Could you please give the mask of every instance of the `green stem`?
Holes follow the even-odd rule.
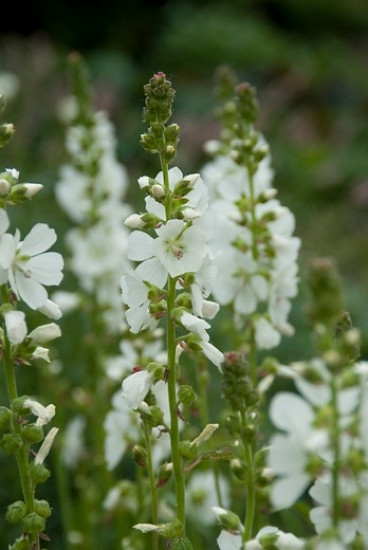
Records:
[[[150,485],[151,495],[152,517],[152,523],[157,526],[158,523],[158,497],[156,483],[153,466],[152,460],[151,443],[151,435],[150,428],[147,422],[143,422],[143,426],[145,439],[145,443],[147,455],[147,468]],[[152,538],[152,550],[158,550],[159,546],[157,533],[153,533]]]
[[[176,352],[176,336],[175,325],[171,317],[172,312],[175,306],[176,288],[176,279],[168,275],[167,308],[167,318],[166,329],[168,366],[168,394],[171,426],[170,431],[171,451],[176,493],[176,497],[177,517],[185,527],[185,482],[179,446],[180,442],[179,420],[177,413],[177,404],[176,385],[177,375]],[[160,155],[163,177],[163,181],[166,192],[166,201],[165,205],[166,219],[169,220],[171,215],[171,196],[169,184],[168,165],[162,155]]]
[[[259,252],[257,246],[256,232],[257,224],[255,205],[255,197],[254,186],[253,173],[250,167],[247,166],[248,175],[249,179],[250,201],[251,207],[251,221],[252,243],[252,257],[256,262],[259,258]]]
[[[339,418],[339,414],[337,400],[337,391],[335,378],[332,374],[331,379],[331,402],[333,414],[332,421],[332,428],[331,432],[332,446],[334,457],[332,467],[332,521],[333,525],[337,530],[339,522],[339,481],[340,459],[340,441]]]
[[[174,307],[176,278],[175,280],[169,276],[168,281],[167,310],[167,342],[168,364],[168,393],[171,425],[170,430],[171,450],[176,492],[177,517],[185,526],[185,483],[179,446],[180,442],[179,420],[177,413],[177,405],[176,382],[177,376],[176,353],[176,341],[175,326],[171,319],[171,313]]]
[[[243,441],[244,453],[244,458],[246,465],[247,476],[246,483],[246,493],[247,493],[245,517],[244,524],[244,529],[242,537],[244,543],[252,539],[256,505],[256,482],[254,458],[254,444],[249,442],[244,437]],[[244,434],[247,423],[246,416],[244,411],[240,412],[241,418],[242,430]]]

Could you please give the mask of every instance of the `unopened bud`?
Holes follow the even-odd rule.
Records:
[[[190,406],[197,398],[196,394],[192,386],[186,385],[181,385],[178,391],[178,399],[179,403]]]
[[[216,516],[221,526],[226,530],[233,532],[239,532],[241,528],[241,523],[239,517],[234,513],[225,509],[220,507],[214,506],[212,509]]]
[[[124,224],[128,227],[134,229],[140,229],[144,227],[146,225],[141,216],[135,213],[130,215],[125,219]]]
[[[45,529],[46,523],[45,518],[39,515],[35,512],[31,512],[24,517],[22,521],[22,528],[24,532],[33,535],[37,535]]]
[[[22,520],[25,517],[27,510],[26,506],[24,502],[19,500],[14,502],[10,505],[8,507],[6,514],[6,518],[10,523],[15,524]]]
[[[166,196],[166,191],[164,186],[156,183],[151,187],[150,192],[153,198],[154,198],[157,200],[161,199]]]

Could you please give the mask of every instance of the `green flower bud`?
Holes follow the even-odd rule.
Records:
[[[183,533],[184,530],[183,525],[179,519],[176,519],[168,523],[164,524],[163,524],[161,529],[160,530],[160,534],[166,538],[171,539],[173,539],[182,537]]]
[[[11,404],[11,408],[16,415],[21,416],[28,415],[29,413],[29,407],[25,405],[25,401],[29,398],[26,394],[15,399]]]
[[[51,474],[49,470],[43,465],[45,464],[36,464],[33,462],[30,466],[30,473],[33,481],[35,485],[46,482],[48,478],[49,478]]]
[[[28,424],[23,427],[21,434],[24,439],[28,442],[32,443],[36,443],[40,442],[43,438],[43,432],[42,427],[38,426],[34,423],[30,424]]]
[[[139,411],[141,416],[142,420],[148,423],[152,427],[161,426],[164,424],[163,411],[157,406],[152,406],[146,407],[144,402],[137,410]]]
[[[20,501],[16,501],[7,507],[6,518],[9,523],[15,524],[19,522],[25,517],[27,510],[26,504],[22,501],[18,500]]]
[[[160,466],[158,474],[158,479],[157,486],[160,487],[164,485],[168,482],[172,475],[173,470],[173,466],[171,462],[169,463],[164,463]]]
[[[341,284],[334,262],[328,258],[317,258],[311,263],[309,278],[309,285],[312,297],[310,306],[307,311],[310,319],[314,325],[320,323],[324,325],[331,326],[335,323],[338,316],[343,309],[343,304]]]
[[[12,418],[12,414],[11,410],[4,406],[0,406],[0,429],[8,429]]]
[[[4,451],[4,452],[12,454],[16,454],[19,452],[23,445],[23,443],[22,439],[20,435],[15,433],[11,433],[9,434],[5,434],[0,441],[0,446]]]
[[[231,460],[230,465],[231,471],[237,479],[244,482],[247,478],[247,468],[245,463],[239,459],[235,458]]]
[[[192,386],[186,385],[181,385],[178,391],[178,399],[179,403],[190,406],[191,405],[196,401],[197,397]]]
[[[180,537],[182,538],[177,538],[173,540],[171,546],[172,550],[193,550],[193,547],[190,541],[187,537]]]
[[[229,531],[234,532],[239,532],[241,528],[241,523],[239,517],[234,513],[225,509],[216,506],[212,508],[222,528]]]
[[[237,415],[228,415],[225,421],[225,425],[230,434],[231,435],[235,437],[239,437],[241,433],[241,426],[239,418]]]
[[[169,146],[168,144],[163,152],[163,155],[167,163],[171,163],[174,159],[176,155],[176,149],[173,145],[169,144]]]
[[[8,123],[0,125],[0,147],[2,147],[7,144],[14,134],[15,130],[14,125],[10,123]]]
[[[133,453],[133,457],[136,463],[145,468],[147,465],[147,453],[145,448],[140,445],[136,444],[137,445],[134,445],[132,453]]]
[[[49,504],[47,500],[41,499],[43,500],[35,500],[35,510],[38,515],[44,518],[47,518],[51,516],[51,509]]]
[[[46,521],[44,517],[42,517],[35,512],[31,512],[24,517],[22,521],[22,527],[23,531],[32,535],[36,535],[43,531],[46,525]]]
[[[179,449],[180,453],[183,458],[191,460],[195,459],[198,455],[197,446],[190,441],[188,440],[182,440],[179,445]]]
[[[232,409],[237,411],[244,410],[249,406],[254,405],[255,399],[254,392],[249,374],[249,365],[244,355],[236,352],[231,352],[226,354],[222,367],[223,372],[222,387],[223,395],[227,400]]]

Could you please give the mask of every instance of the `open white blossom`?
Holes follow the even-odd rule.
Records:
[[[63,260],[61,254],[54,252],[45,252],[56,242],[56,232],[47,225],[42,223],[37,223],[31,230],[22,242],[20,239],[20,235],[18,230],[12,239],[3,244],[2,254],[7,258],[11,258],[11,261],[2,264],[3,268],[8,268],[8,272],[9,282],[16,296],[24,301],[27,305],[33,309],[38,309],[45,305],[49,295],[43,286],[58,285],[62,279]]]

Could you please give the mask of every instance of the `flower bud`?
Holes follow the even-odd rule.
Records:
[[[7,521],[13,524],[15,524],[22,520],[26,514],[27,510],[26,506],[24,502],[19,500],[14,502],[10,505],[9,505],[7,509],[6,516]]]
[[[244,482],[247,478],[247,469],[245,463],[237,458],[235,458],[231,460],[230,465],[231,471],[236,478],[237,479]]]
[[[0,446],[4,451],[5,452],[11,454],[17,454],[23,446],[23,442],[21,437],[19,434],[11,433],[9,434],[5,434],[0,441]]]
[[[27,334],[27,328],[25,320],[25,314],[23,311],[11,310],[3,313],[6,328],[6,332],[10,342],[15,345],[21,343],[25,338]]]
[[[173,470],[173,466],[171,462],[169,463],[163,463],[160,467],[158,473],[158,479],[157,486],[160,487],[164,485],[168,482],[172,475]]]
[[[146,225],[142,218],[139,214],[133,213],[125,219],[124,224],[128,227],[134,229],[140,229],[144,227]]]
[[[150,188],[150,192],[151,196],[157,200],[164,198],[166,194],[166,191],[164,186],[156,183]]]
[[[38,425],[34,423],[31,424],[28,424],[23,427],[21,434],[22,436],[27,442],[32,443],[37,443],[43,440],[43,432],[42,428]]]
[[[157,406],[149,406],[148,408],[144,406],[145,407],[138,407],[142,420],[143,420],[153,427],[159,426],[164,424],[163,411]]]
[[[145,448],[140,445],[136,444],[134,446],[132,451],[133,455],[133,459],[134,459],[136,463],[145,468],[146,468],[147,464],[147,453]]]
[[[179,448],[181,456],[186,459],[191,460],[197,458],[198,454],[197,450],[197,446],[188,440],[182,440],[179,445]]]
[[[11,410],[6,407],[2,406],[0,406],[0,429],[8,429],[10,425],[11,417],[12,419],[12,414]]]
[[[49,470],[42,464],[36,464],[34,461],[30,466],[30,472],[32,480],[35,485],[46,482],[48,478],[49,478],[51,474]]]
[[[212,509],[216,516],[222,528],[229,531],[234,532],[239,532],[241,528],[241,523],[239,517],[234,513],[220,507],[214,506]]]
[[[207,424],[200,434],[194,439],[192,443],[196,445],[197,447],[207,441],[219,427],[219,424]]]
[[[51,509],[49,504],[47,500],[42,499],[40,500],[35,500],[35,510],[37,514],[44,518],[47,518],[51,516]]]
[[[22,527],[23,531],[32,535],[37,535],[45,529],[46,523],[45,518],[39,515],[35,512],[31,512],[24,517],[22,521]]]
[[[14,125],[10,123],[7,123],[0,125],[0,147],[2,147],[8,143],[8,142],[12,137],[15,131]]]
[[[0,196],[3,197],[7,196],[10,190],[10,186],[11,187],[9,182],[3,178],[1,178],[0,181]]]
[[[176,148],[172,145],[167,145],[163,153],[163,155],[167,163],[169,163],[173,161],[176,155]]]
[[[178,391],[178,399],[179,403],[190,406],[191,405],[196,401],[197,397],[195,392],[192,386],[186,385],[181,385]]]

